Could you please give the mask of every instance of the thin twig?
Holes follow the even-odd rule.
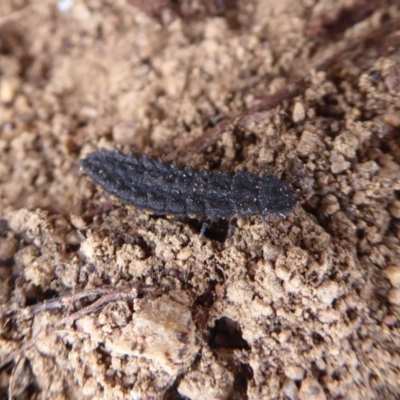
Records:
[[[214,141],[228,125],[233,124],[239,125],[245,118],[255,113],[268,111],[278,106],[282,101],[290,99],[296,96],[310,75],[312,71],[322,71],[332,67],[339,61],[343,55],[362,46],[370,41],[376,40],[389,33],[395,29],[400,27],[400,19],[388,22],[383,26],[375,29],[359,37],[350,40],[333,51],[331,50],[330,54],[324,57],[321,53],[318,53],[314,60],[322,57],[322,61],[314,61],[310,63],[310,67],[304,68],[307,72],[301,76],[290,78],[287,86],[281,90],[260,100],[256,105],[236,116],[224,121],[217,126],[207,130],[180,148],[173,151],[165,157],[165,161],[172,161],[184,155],[189,155],[200,151]]]
[[[64,307],[84,298],[94,296],[103,295],[115,290],[115,287],[106,286],[108,287],[103,287],[84,291],[67,296],[63,296],[50,300],[31,306],[29,310],[32,314],[36,314],[41,312],[55,310]]]
[[[67,316],[63,318],[53,325],[54,328],[58,328],[62,325],[67,324],[71,324],[84,316],[96,311],[100,309],[105,305],[112,302],[118,301],[122,299],[129,298],[133,298],[137,297],[138,293],[137,289],[129,286],[122,287],[124,288],[119,287],[112,292],[104,295],[96,301],[90,305]]]
[[[79,299],[93,295],[97,295],[108,291],[108,293],[102,296],[96,301],[90,305],[63,318],[51,325],[50,330],[48,326],[23,344],[17,349],[8,354],[0,363],[0,369],[1,369],[32,346],[39,338],[43,334],[49,335],[65,324],[71,324],[84,316],[94,312],[100,309],[106,304],[123,299],[130,299],[138,296],[138,289],[134,286],[127,286],[118,287],[111,290],[108,288],[96,290],[92,290],[74,295],[70,296],[66,299],[59,299],[56,306],[61,306],[70,303]],[[34,309],[33,313],[54,309],[53,307],[47,308],[48,302]]]

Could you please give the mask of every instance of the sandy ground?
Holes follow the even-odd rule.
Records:
[[[308,399],[400,399],[400,7],[397,1],[327,0],[170,1],[76,0],[70,9],[66,1],[1,0],[0,7],[0,398],[19,399]],[[233,173],[238,170],[276,175],[297,190],[300,199],[294,212],[286,218],[239,218],[233,235],[227,238],[226,223],[215,223],[203,238],[199,234],[200,222],[152,217],[114,202],[79,169],[80,159],[100,148],[147,154],[194,167]]]

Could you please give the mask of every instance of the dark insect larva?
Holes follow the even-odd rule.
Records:
[[[107,192],[115,196],[123,202],[151,212],[156,215],[172,215],[176,217],[186,217],[202,219],[207,218],[213,220],[227,217],[256,215],[267,216],[286,216],[294,209],[296,202],[296,194],[289,186],[274,177],[265,175],[258,177],[247,172],[238,172],[233,176],[220,172],[211,173],[205,170],[195,170],[189,166],[182,169],[175,164],[165,164],[161,160],[151,161],[145,156],[138,158],[131,154],[126,156],[117,152],[100,151],[88,155],[82,162],[83,169],[89,176]]]

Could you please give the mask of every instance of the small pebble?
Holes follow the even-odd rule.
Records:
[[[86,380],[85,384],[83,385],[82,392],[83,396],[86,396],[91,397],[95,395],[98,389],[97,388],[97,383],[95,378],[91,377],[90,378]]]
[[[399,64],[398,62],[391,65],[386,66],[383,71],[384,79],[386,85],[392,95],[398,96],[400,93],[400,62]]]
[[[320,384],[315,379],[311,378],[306,378],[302,383],[300,388],[299,395],[299,399],[302,400],[326,400],[326,396]]]
[[[331,304],[338,296],[339,289],[339,285],[335,282],[331,281],[326,281],[321,285],[317,288],[316,293],[317,298],[323,303],[327,304]]]
[[[94,119],[98,117],[98,111],[96,108],[87,106],[85,106],[80,109],[80,116],[83,118]]]
[[[303,368],[297,365],[292,364],[285,368],[285,373],[286,377],[292,380],[302,380],[304,377],[305,372]]]
[[[397,323],[398,319],[393,315],[391,314],[384,317],[384,323],[388,326],[393,326]]]
[[[294,106],[292,116],[293,122],[298,123],[304,120],[306,115],[306,113],[303,104],[299,102],[296,102]]]
[[[400,267],[394,266],[390,266],[383,271],[385,275],[389,280],[392,286],[397,287],[395,288],[400,288]]]
[[[177,255],[177,259],[179,260],[186,261],[192,255],[193,251],[189,248],[185,247],[186,248],[181,249]]]
[[[340,205],[336,196],[332,194],[328,194],[323,198],[321,203],[322,207],[322,212],[325,217],[331,216],[335,213],[340,209]]]
[[[17,79],[9,78],[4,78],[0,84],[0,102],[4,104],[8,104],[12,102],[14,99],[18,90],[19,82]]]
[[[330,168],[333,174],[338,174],[343,172],[349,169],[351,165],[350,162],[346,161],[343,155],[338,153],[337,151],[332,151],[332,154],[330,158],[331,166]]]
[[[400,289],[396,288],[395,288],[391,290],[390,289],[388,296],[388,300],[391,304],[395,305],[400,306]]]
[[[286,379],[286,380],[283,386],[283,392],[285,396],[291,400],[298,400],[298,389],[295,382],[294,381],[290,379]]]
[[[308,157],[317,152],[320,147],[322,146],[321,143],[320,137],[316,134],[312,132],[306,130],[304,131],[303,131],[299,142],[297,146],[297,148],[298,154],[302,157]]]
[[[335,137],[333,144],[333,148],[339,153],[348,158],[354,158],[356,154],[357,148],[359,143],[357,137],[353,134],[349,132],[344,132]]]
[[[145,133],[143,130],[136,122],[127,121],[120,123],[114,127],[112,132],[113,140],[116,144],[127,145],[139,148],[143,147],[145,143]]]
[[[87,225],[83,219],[83,218],[75,214],[71,214],[71,223],[75,228],[80,229],[84,229]]]
[[[393,218],[400,219],[400,201],[396,200],[390,205],[389,210],[390,214]]]
[[[367,199],[366,195],[364,191],[358,191],[354,194],[353,199],[353,203],[356,205],[361,205],[366,203],[366,199]]]
[[[328,310],[322,310],[318,312],[318,319],[321,323],[330,324],[328,323],[333,323],[339,320],[340,318],[340,312],[336,310],[330,309]]]

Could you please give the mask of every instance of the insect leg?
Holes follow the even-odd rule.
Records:
[[[263,227],[265,231],[266,230],[267,230],[268,227],[266,219],[266,216],[262,216]]]
[[[233,234],[236,227],[237,220],[236,218],[232,218],[229,220],[228,237],[228,238],[232,237]]]
[[[210,226],[207,222],[203,222],[202,225],[200,232],[200,238],[204,237],[206,230],[210,228]]]

